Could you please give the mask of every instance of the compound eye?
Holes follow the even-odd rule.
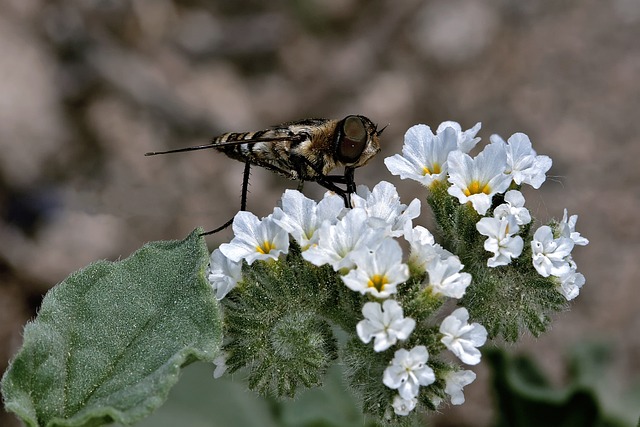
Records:
[[[351,163],[357,160],[364,150],[367,140],[367,134],[365,126],[362,120],[356,116],[349,116],[344,119],[342,126],[342,136],[339,142],[338,149],[338,159],[345,163]]]

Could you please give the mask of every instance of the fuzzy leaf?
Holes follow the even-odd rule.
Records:
[[[129,424],[143,418],[163,403],[171,387],[177,382],[180,368],[196,360],[212,361],[218,352],[221,342],[221,323],[218,305],[204,276],[204,270],[208,262],[208,251],[198,228],[184,241],[150,242],[125,260],[117,262],[99,261],[71,275],[46,295],[37,318],[25,327],[24,344],[2,379],[2,389],[7,410],[14,412],[29,426],[95,426],[114,421]]]

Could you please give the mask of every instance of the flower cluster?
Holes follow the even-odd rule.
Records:
[[[533,256],[533,264],[538,273],[544,277],[551,276],[555,278],[559,290],[567,300],[572,300],[579,294],[579,290],[585,282],[584,276],[576,271],[577,267],[570,254],[575,245],[585,246],[589,241],[574,230],[578,215],[569,216],[565,208],[562,221],[556,225],[555,230],[548,226],[542,226],[535,232],[531,245]]]
[[[416,125],[407,131],[402,153],[384,160],[391,174],[420,182],[429,189],[428,201],[436,216],[438,242],[429,230],[412,222],[420,215],[421,204],[418,199],[403,205],[393,184],[383,181],[371,189],[360,185],[351,198],[351,208],[345,208],[341,197],[328,192],[318,204],[297,191],[287,190],[282,197],[282,204],[263,220],[248,212],[238,212],[233,224],[234,238],[212,253],[208,276],[219,301],[237,286],[246,287],[243,276],[257,260],[273,266],[273,277],[300,278],[307,269],[314,274],[329,274],[344,286],[342,301],[331,301],[328,296],[311,311],[342,326],[362,345],[374,344],[370,358],[380,364],[381,377],[371,379],[371,385],[389,400],[372,406],[385,408],[384,417],[405,416],[418,406],[436,408],[447,394],[452,404],[464,403],[463,387],[475,380],[475,373],[438,358],[446,349],[467,365],[477,365],[482,357],[478,348],[498,333],[512,340],[524,325],[535,334],[544,329],[544,320],[539,324],[526,323],[531,314],[507,317],[517,291],[517,304],[529,304],[528,310],[539,310],[538,319],[545,319],[548,312],[561,308],[557,294],[571,301],[585,282],[570,254],[574,246],[589,243],[575,229],[577,216],[568,217],[566,209],[563,220],[531,230],[532,219],[520,189],[524,183],[539,189],[551,164],[551,158],[535,154],[527,135],[515,134],[506,141],[495,135],[475,158],[468,154],[479,142],[480,123],[465,132],[457,122],[443,122],[434,134],[427,125]],[[265,296],[268,286],[259,281],[259,301],[247,305],[263,306],[265,301],[278,301],[278,295],[289,295],[301,283],[275,285],[274,295]],[[218,363],[220,373],[227,365],[226,357],[239,359],[238,351],[229,346]],[[235,299],[225,308],[242,318],[248,310],[238,308],[243,302]],[[277,344],[278,352],[292,342],[297,333],[285,330],[286,344]],[[445,316],[446,300],[454,299],[458,307]],[[307,296],[289,304],[292,311],[309,300]],[[335,291],[328,282],[319,287],[327,294]],[[242,337],[226,336],[226,342],[245,342]],[[303,352],[286,350],[286,358]],[[348,358],[358,364],[358,353]],[[403,254],[403,246],[410,248],[408,254]],[[274,315],[273,324],[281,321]]]
[[[392,174],[418,181],[432,188],[446,179],[451,184],[446,191],[458,199],[461,204],[469,203],[481,217],[476,224],[477,231],[486,238],[483,247],[494,255],[486,260],[489,267],[497,267],[509,264],[523,253],[524,242],[521,227],[530,224],[532,220],[530,213],[524,206],[525,198],[518,189],[525,183],[538,190],[546,178],[546,173],[551,167],[552,161],[548,156],[537,155],[528,136],[517,132],[506,141],[496,134],[492,135],[489,143],[476,157],[469,156],[467,147],[474,147],[478,140],[475,136],[480,128],[480,124],[463,133],[458,123],[444,122],[434,135],[425,124],[414,126],[406,133],[402,156],[396,155],[384,161]],[[571,257],[571,251],[575,245],[585,245],[589,242],[574,230],[578,215],[568,216],[565,208],[563,220],[553,226],[544,225],[538,228],[531,241],[533,265],[542,277],[556,277],[557,290],[568,300],[575,298],[585,281],[584,276],[576,271],[576,266]],[[495,195],[501,195],[502,204],[495,206]],[[437,173],[432,173],[434,164],[438,164]],[[490,209],[493,215],[486,215]],[[443,175],[442,171],[447,171],[448,175]]]

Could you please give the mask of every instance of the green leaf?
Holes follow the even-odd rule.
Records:
[[[177,426],[200,427],[283,427],[274,415],[271,402],[247,390],[247,385],[241,379],[239,374],[235,374],[232,379],[229,374],[215,380],[212,375],[213,370],[211,364],[195,363],[183,370],[180,381],[171,391],[167,402],[157,411],[136,425],[136,427],[173,427]]]
[[[164,406],[140,423],[136,427],[170,427],[179,426],[202,427],[373,427],[377,425],[364,417],[356,400],[345,388],[342,381],[344,374],[342,367],[334,364],[323,381],[324,385],[320,388],[303,390],[295,400],[280,401],[273,398],[266,398],[247,391],[246,371],[234,374],[233,378],[226,375],[213,381],[210,364],[195,363],[185,369],[179,384],[172,389],[168,400]]]
[[[324,385],[320,388],[305,390],[296,401],[280,403],[279,417],[281,426],[295,427],[299,426],[312,427],[348,427],[352,426],[371,427],[377,425],[372,420],[365,418],[356,399],[347,389],[343,381],[344,375],[344,367],[333,365],[324,380]]]
[[[180,368],[196,360],[213,361],[221,344],[221,323],[218,305],[204,276],[204,271],[208,262],[208,251],[198,228],[186,240],[149,243],[125,260],[117,262],[99,261],[73,274],[45,295],[38,317],[25,328],[23,345],[3,377],[2,388],[7,410],[14,412],[29,426],[95,426],[114,421],[130,424],[146,416],[163,403],[171,387],[177,382]]]
[[[531,427],[546,426],[573,427],[624,427],[628,426],[623,419],[616,414],[611,414],[603,408],[602,401],[596,389],[584,381],[584,378],[570,376],[568,384],[565,388],[554,388],[534,363],[527,357],[510,357],[503,351],[496,349],[485,350],[485,359],[490,363],[493,373],[493,384],[498,406],[496,427],[509,426]],[[603,367],[592,363],[598,355],[583,353],[582,358],[593,359],[573,362],[598,368],[597,373],[588,373],[603,378]],[[581,372],[580,376],[585,377],[587,373]]]

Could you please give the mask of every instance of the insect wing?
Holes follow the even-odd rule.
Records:
[[[210,144],[213,148],[217,148],[227,146],[232,146],[244,144],[252,144],[262,142],[277,142],[294,141],[302,139],[298,136],[294,135],[293,136],[267,137],[262,137],[243,139],[222,141],[218,142],[217,140],[222,137],[217,138]]]

